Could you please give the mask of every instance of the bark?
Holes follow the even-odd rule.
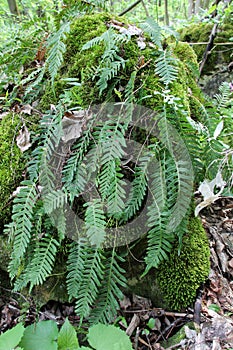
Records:
[[[19,12],[18,7],[16,1],[17,0],[7,0],[10,11],[13,15],[18,16],[19,16]]]
[[[198,14],[200,10],[201,6],[201,0],[196,0],[195,5],[195,11],[194,9],[195,14]]]
[[[188,5],[188,17],[191,17],[194,13],[195,7],[194,0],[189,0]]]
[[[168,4],[168,0],[166,0],[164,1],[165,11],[165,23],[168,27],[169,25],[169,19]]]

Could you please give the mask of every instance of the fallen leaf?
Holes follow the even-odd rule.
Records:
[[[27,150],[31,147],[30,138],[30,133],[26,126],[27,125],[23,125],[23,126],[19,132],[19,133],[16,139],[17,145],[21,151],[21,152],[25,152]]]
[[[76,139],[80,137],[84,128],[86,124],[87,119],[90,119],[90,117],[87,112],[88,111],[82,110],[78,111],[66,112],[64,118],[63,116],[62,122],[63,134],[62,139],[65,143],[73,139]]]
[[[33,109],[31,105],[27,104],[23,106],[22,105],[21,112],[26,114],[31,115],[31,113],[32,109]]]

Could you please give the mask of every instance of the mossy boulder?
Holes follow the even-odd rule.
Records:
[[[179,311],[189,306],[194,302],[198,288],[207,280],[210,269],[210,253],[207,235],[203,228],[199,218],[190,217],[186,233],[183,239],[181,252],[179,252],[179,246],[177,242],[168,260],[161,263],[158,269],[151,269],[148,274],[142,277],[146,265],[142,263],[144,254],[146,247],[146,241],[141,241],[132,251],[132,257],[129,257],[126,269],[128,285],[125,292],[129,294],[134,293],[151,299],[155,306]]]
[[[232,21],[228,18],[225,22],[219,25],[217,30],[217,34],[214,40],[214,46],[209,54],[203,69],[199,84],[204,92],[209,95],[212,96],[218,92],[218,89],[222,82],[226,81],[231,82],[233,78],[232,70],[228,70],[228,66],[232,61],[232,54],[233,44],[232,40],[233,36],[233,26]],[[208,44],[200,44],[203,43],[208,43],[212,28],[214,24],[208,23],[199,23],[197,24],[193,24],[184,28],[180,32],[180,40],[189,43],[195,52],[199,63],[202,61],[203,55]]]
[[[158,49],[150,44],[150,40],[146,39],[146,47],[142,49],[138,47],[136,39],[132,37],[130,41],[121,43],[119,55],[126,61],[125,67],[114,77],[108,81],[108,87],[101,95],[96,85],[97,79],[95,74],[105,48],[101,43],[87,50],[82,50],[84,44],[97,36],[101,35],[107,30],[114,19],[112,15],[105,13],[101,13],[77,18],[72,22],[70,32],[67,36],[66,42],[67,50],[64,57],[64,63],[59,72],[53,88],[48,84],[40,105],[43,110],[47,109],[51,103],[57,103],[61,96],[66,96],[68,107],[85,108],[90,105],[101,103],[105,101],[116,102],[120,101],[131,74],[137,68],[137,73],[135,84],[135,99],[146,107],[159,111],[162,110],[163,100],[159,93],[163,92],[164,86],[155,72],[155,61],[159,54]],[[158,281],[154,269],[141,280],[140,276],[145,268],[144,264],[137,265],[136,271],[128,274],[128,287],[127,291],[137,293],[151,298],[156,305],[174,307],[178,309],[186,306],[194,300],[197,289],[207,277],[209,272],[209,258],[208,241],[200,222],[196,219],[190,219],[190,224],[184,239],[182,253],[178,255],[177,247],[171,255],[169,262],[163,263],[158,271]],[[199,70],[197,56],[189,44],[181,42],[169,44],[177,61],[179,72],[178,78],[169,87],[172,95],[176,97],[183,108],[182,114],[178,109],[176,115],[172,117],[171,121],[181,133],[186,131],[179,130],[179,118],[184,118],[184,113],[201,122],[200,107],[204,100],[204,96],[197,84]],[[64,79],[76,78],[81,84],[70,88]],[[164,275],[168,282],[169,288],[166,289],[162,277],[165,265],[168,269]],[[177,299],[177,290],[183,289],[187,288],[187,292],[182,294],[180,300]],[[122,18],[118,19],[127,28],[127,22]],[[174,276],[174,286],[171,282],[170,276]],[[172,295],[174,295],[174,303],[172,303]],[[182,277],[180,271],[184,272]],[[163,301],[166,297],[167,302]]]
[[[199,218],[190,218],[187,233],[183,238],[181,252],[178,251],[178,245],[171,253],[168,261],[164,261],[160,266],[156,274],[159,286],[161,289],[163,295],[172,309],[179,310],[188,306],[195,300],[196,293],[201,284],[205,282],[208,277],[210,269],[210,253],[207,235],[203,227]]]
[[[121,44],[119,54],[126,62],[125,67],[114,77],[108,81],[108,87],[101,95],[97,89],[95,72],[104,50],[103,45],[97,45],[88,50],[82,50],[83,45],[90,40],[104,33],[113,19],[112,15],[103,13],[76,18],[71,25],[71,30],[66,39],[67,50],[64,57],[64,62],[55,81],[53,89],[49,81],[39,106],[43,112],[49,108],[50,104],[56,104],[62,95],[69,108],[82,108],[105,101],[119,102],[132,73],[137,68],[137,75],[135,81],[135,97],[137,101],[147,107],[157,111],[163,111],[163,100],[159,93],[163,93],[165,87],[155,72],[155,61],[159,54],[158,49],[147,40],[147,45],[143,50],[138,46],[135,38]],[[194,300],[196,291],[199,286],[208,275],[209,259],[208,243],[201,225],[191,220],[187,234],[184,239],[182,252],[179,257],[177,250],[172,253],[169,262],[162,263],[161,270],[166,266],[172,270],[163,276],[172,290],[166,288],[165,283],[160,277],[164,274],[158,270],[158,278],[161,287],[157,294],[162,290],[169,303],[174,295],[174,308],[183,307]],[[182,112],[178,109],[176,114],[171,114],[171,123],[178,127],[180,134],[186,130],[179,129],[179,119],[188,116],[195,116],[195,120],[200,120],[199,107],[204,100],[203,94],[197,85],[198,65],[196,56],[189,44],[179,42],[170,44],[174,56],[177,60],[179,71],[178,79],[169,85],[171,93],[179,102],[182,106]],[[25,158],[14,144],[15,156],[15,181],[10,183],[4,197],[7,203],[13,190],[21,179],[25,165]],[[77,78],[80,84],[70,88],[64,78]],[[177,299],[177,291],[187,287],[187,293],[181,296],[180,303]],[[50,286],[47,291],[39,292],[45,299],[51,297]],[[157,285],[153,290],[149,280],[145,280],[148,287],[157,293]],[[15,132],[15,128],[9,128],[11,140]],[[199,272],[200,264],[197,258],[198,253],[202,260],[202,268]],[[171,276],[174,276],[174,289],[171,283]],[[151,273],[152,278],[157,284],[155,275]],[[9,142],[5,148],[9,152]],[[8,169],[9,178],[13,177]],[[183,271],[183,277],[179,272]],[[191,276],[188,280],[187,274]],[[120,21],[125,21],[121,17]],[[126,21],[123,25],[127,26]]]
[[[64,63],[60,70],[54,85],[54,90],[49,83],[40,104],[43,110],[47,109],[51,103],[55,103],[59,100],[59,96],[64,95],[69,86],[69,96],[75,103],[75,107],[80,107],[84,108],[91,104],[97,104],[107,100],[111,102],[115,101],[119,101],[129,80],[131,72],[138,68],[138,71],[135,83],[135,98],[146,107],[156,109],[161,108],[161,96],[154,92],[161,92],[164,87],[159,78],[155,73],[155,61],[159,54],[158,49],[151,47],[149,39],[144,49],[139,48],[134,37],[129,41],[121,44],[119,55],[126,61],[125,68],[120,70],[119,74],[108,82],[108,89],[100,96],[99,92],[96,86],[95,72],[104,50],[103,45],[97,45],[88,50],[82,50],[84,44],[97,36],[101,35],[108,29],[115,17],[107,13],[99,13],[101,14],[88,15],[74,20],[71,25],[71,29],[66,41],[67,50],[64,57]],[[193,100],[203,102],[203,97],[198,87],[196,82],[198,74],[198,65],[196,56],[193,50],[185,43],[178,42],[171,44],[174,54],[178,61],[179,70],[180,70],[178,79],[170,86],[172,94],[178,97],[187,110],[188,114],[192,113],[192,108]],[[80,86],[74,86],[72,89],[63,79],[66,78],[75,78],[80,82]],[[118,18],[127,29],[127,22],[122,18]]]

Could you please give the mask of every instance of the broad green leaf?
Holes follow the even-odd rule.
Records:
[[[23,323],[20,323],[13,328],[7,331],[0,336],[0,350],[11,350],[17,346],[23,336],[24,332],[24,328],[22,324]]]
[[[66,319],[65,322],[61,328],[61,329],[58,336],[58,350],[75,350],[79,349],[78,339],[77,338],[76,332],[74,328],[70,323],[68,319]]]
[[[39,322],[36,324],[31,325],[26,328],[22,339],[19,345],[20,346],[25,350],[57,350],[58,348],[57,346],[58,328],[55,322],[50,320],[48,321],[43,321]]]
[[[112,325],[108,325],[98,324],[93,326],[89,329],[88,338],[89,344],[96,350],[132,350],[132,346],[129,338],[125,333],[125,332],[118,328]]]
[[[82,350],[94,350],[88,347],[83,347],[83,346],[79,349]]]

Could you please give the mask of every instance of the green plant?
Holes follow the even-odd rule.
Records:
[[[108,350],[112,348],[115,350],[132,350],[132,346],[129,337],[121,330],[112,325],[107,326],[102,324],[98,324],[89,328],[87,336],[88,341],[91,347],[79,346],[77,335],[75,329],[66,318],[66,320],[59,331],[55,321],[41,321],[26,327],[25,329],[21,322],[13,328],[0,335],[0,350],[12,350],[13,348],[16,350],[79,350]]]
[[[12,222],[7,229],[13,244],[9,272],[16,291],[29,285],[31,290],[35,285],[42,284],[51,273],[57,256],[65,239],[68,225],[65,214],[68,205],[84,218],[80,236],[75,237],[76,232],[69,232],[73,242],[68,242],[67,273],[67,287],[70,299],[76,299],[75,309],[80,318],[80,324],[86,317],[91,323],[106,322],[114,318],[118,305],[117,299],[122,297],[121,289],[126,283],[125,273],[121,266],[124,261],[121,251],[117,247],[115,235],[106,236],[106,232],[119,228],[135,217],[143,206],[148,190],[148,177],[151,161],[156,158],[158,166],[153,170],[150,190],[153,200],[146,210],[147,215],[145,223],[147,229],[148,247],[145,259],[146,265],[146,274],[151,268],[158,267],[167,258],[177,242],[179,252],[182,247],[182,237],[189,232],[187,228],[188,215],[184,215],[190,204],[192,193],[192,169],[187,169],[190,159],[183,147],[179,148],[180,159],[175,158],[178,150],[175,145],[186,144],[193,159],[200,159],[199,142],[208,143],[203,131],[197,132],[197,122],[192,121],[189,100],[187,96],[187,83],[184,78],[189,73],[189,67],[173,53],[172,46],[164,49],[150,33],[153,46],[147,38],[144,58],[148,60],[145,66],[137,63],[142,54],[133,35],[128,38],[111,28],[106,31],[106,23],[111,23],[111,16],[104,14],[81,17],[71,25],[71,30],[67,37],[66,48],[67,68],[63,65],[58,69],[63,59],[51,58],[51,68],[55,59],[54,82],[54,91],[59,100],[55,107],[43,115],[36,148],[28,165],[28,179],[24,182],[14,202]],[[59,146],[69,134],[64,131],[64,117],[69,107],[76,105],[76,113],[84,113],[77,108],[108,98],[112,101],[118,100],[120,96],[127,114],[117,115],[114,110],[108,111],[106,120],[98,120],[98,114],[93,113],[83,127],[72,125],[80,135],[75,143],[69,150],[67,158],[58,163],[54,154],[60,154]],[[130,124],[132,117],[132,103],[138,101],[150,103],[160,116],[156,125],[159,134],[158,138],[147,135],[140,130],[133,131]],[[126,140],[128,135],[133,135],[130,139],[147,145],[147,152],[141,152],[133,165],[129,162],[126,171],[121,159],[125,157]],[[83,203],[82,195],[93,175],[100,196],[96,198],[91,197]],[[60,75],[63,71],[65,79],[80,79],[80,84],[69,87],[66,92],[60,90]],[[172,216],[182,222],[175,229],[170,222]],[[125,184],[127,177],[132,180],[132,187],[127,193]],[[58,169],[62,176],[56,183],[57,175],[52,169]],[[177,129],[181,135],[174,138],[175,133],[170,125]],[[197,283],[192,286],[192,298],[197,288]],[[192,301],[189,296],[181,301],[185,303]],[[106,84],[103,77],[107,79],[109,89],[106,93]],[[111,243],[106,250],[106,237]],[[120,244],[126,242],[122,233]],[[200,280],[208,274],[206,268]],[[92,80],[93,68],[97,78]],[[107,63],[103,60],[108,53],[109,57]],[[62,34],[55,38],[60,42]],[[204,245],[203,254],[208,254]],[[94,50],[87,53],[89,47]],[[202,176],[202,167],[198,175]]]
[[[173,309],[178,310],[189,305],[195,299],[196,291],[201,283],[205,281],[209,273],[210,263],[209,259],[210,255],[206,233],[202,226],[199,218],[189,219],[187,234],[183,236],[182,244],[182,248],[179,254],[179,248],[177,245],[170,254],[168,261],[163,262],[159,267],[156,275],[163,294],[168,302],[169,306]]]

